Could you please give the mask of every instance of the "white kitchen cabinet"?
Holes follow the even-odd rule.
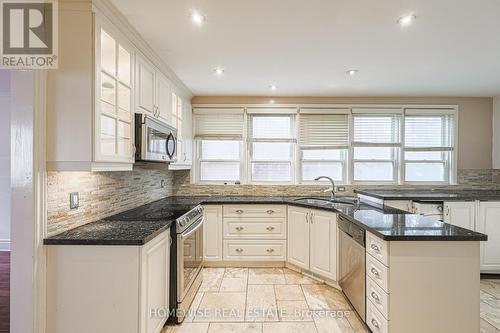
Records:
[[[309,221],[308,219],[310,210],[306,208],[288,206],[288,213],[288,262],[289,262],[303,269],[309,269]]]
[[[303,269],[308,270],[333,280],[337,280],[337,215],[333,213],[317,210],[289,206],[288,211],[288,262]]]
[[[337,277],[337,215],[329,212],[317,210],[311,210],[310,223],[310,270],[313,272],[332,279],[336,281]]]
[[[140,113],[144,113],[161,120],[170,126],[176,127],[175,121],[172,117],[173,110],[172,109],[171,94],[172,86],[169,80],[153,65],[146,59],[142,55],[138,54],[136,64],[136,74],[137,80],[136,84],[137,88],[137,97],[136,112]]]
[[[384,206],[387,207],[399,209],[410,213],[414,213],[413,210],[413,204],[411,200],[384,200],[383,203]]]
[[[475,230],[475,202],[471,201],[465,202],[443,202],[443,214],[444,222],[450,224],[471,230]]]
[[[171,96],[172,104],[172,109],[177,111],[172,114],[172,118],[178,131],[177,134],[178,138],[177,151],[177,162],[169,164],[169,169],[174,170],[190,170],[192,166],[193,148],[193,135],[192,112],[191,104],[175,94],[173,92]]]
[[[46,332],[57,333],[107,333],[111,332],[130,333],[160,333],[167,318],[169,303],[169,284],[170,230],[168,229],[143,246],[121,245],[55,245],[47,246],[47,297]]]
[[[481,242],[481,272],[486,273],[499,273],[500,271],[500,202],[488,201],[480,201],[478,205],[478,218],[476,222],[476,231],[488,235],[488,240],[484,242]]]
[[[129,40],[112,23],[99,13],[93,13],[91,8],[75,10],[76,3],[69,3],[61,7],[59,14],[59,69],[47,72],[47,169],[61,171],[98,171],[131,170],[134,162],[133,147],[134,140],[133,121],[133,110],[135,89],[133,68],[135,59],[135,50]]]
[[[204,217],[203,238],[204,256],[206,261],[222,261],[222,239],[223,235],[222,226],[222,206],[218,205],[205,205],[204,208]]]

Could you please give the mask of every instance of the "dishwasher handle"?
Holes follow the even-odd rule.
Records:
[[[345,233],[356,242],[362,246],[365,247],[365,229],[359,226],[353,222],[344,217],[340,215],[338,217],[338,228]]]

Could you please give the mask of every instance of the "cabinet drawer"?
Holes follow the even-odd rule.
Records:
[[[286,239],[286,220],[283,218],[271,218],[267,219],[257,218],[224,218],[224,238],[229,239],[250,239],[254,238],[261,239]]]
[[[366,251],[375,258],[385,265],[385,266],[389,267],[389,243],[379,238],[368,232],[366,234]]]
[[[389,295],[368,276],[366,280],[366,296],[367,300],[371,301],[372,303],[383,316],[389,321]]]
[[[389,333],[389,323],[377,309],[369,299],[366,305],[367,308],[366,313],[366,322],[369,327],[373,333]]]
[[[263,240],[224,240],[223,252],[224,260],[251,260],[280,261],[284,261],[286,257],[286,241],[284,240],[267,241]]]
[[[269,217],[286,217],[286,206],[282,205],[256,205],[250,204],[248,205],[224,205],[223,212],[223,217]]]
[[[388,272],[389,268],[388,268],[376,259],[372,257],[369,253],[366,253],[366,275],[370,278],[379,286],[386,292],[389,293],[389,282],[388,280],[389,276]]]

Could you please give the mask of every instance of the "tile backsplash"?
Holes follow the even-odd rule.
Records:
[[[48,172],[47,179],[47,208],[48,212],[47,221],[48,236],[53,235],[96,220],[154,201],[173,194],[172,189],[174,172],[166,170],[157,170],[134,168],[134,171],[114,172]],[[80,207],[71,211],[69,203],[70,192],[79,192]],[[164,183],[162,188],[162,179]]]
[[[329,186],[321,185],[206,185],[190,184],[190,171],[174,171],[136,168],[132,171],[124,172],[48,172],[48,235],[53,235],[96,220],[169,196],[237,195],[260,196],[272,195],[277,196],[290,196],[325,195],[324,190]],[[433,188],[486,189],[500,189],[500,170],[458,170],[458,185],[452,186],[433,186]],[[79,192],[80,202],[80,208],[71,210],[69,206],[69,196],[71,192]],[[355,188],[373,188],[373,186],[355,186],[349,185],[343,194],[347,195],[352,194]],[[397,186],[400,188],[430,188],[426,186]],[[380,188],[395,188],[395,186],[376,186]],[[160,185],[164,179],[164,188]]]

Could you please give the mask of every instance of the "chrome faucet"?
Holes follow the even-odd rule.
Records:
[[[331,183],[331,188],[325,190],[324,192],[330,192],[331,194],[331,200],[333,200],[334,199],[336,194],[335,193],[335,184],[333,179],[329,177],[325,176],[320,176],[316,178],[315,177],[315,181],[319,181],[321,179],[326,179],[330,181]]]

